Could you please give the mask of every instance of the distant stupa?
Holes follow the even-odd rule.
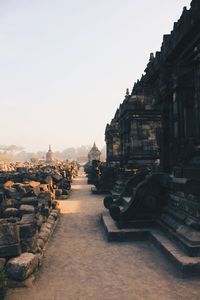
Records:
[[[96,160],[100,160],[101,153],[95,143],[94,142],[93,146],[90,151],[88,155],[88,159],[89,161]]]
[[[51,145],[49,145],[49,149],[47,153],[46,154],[46,163],[50,164],[53,163],[54,163],[54,155],[51,149]]]

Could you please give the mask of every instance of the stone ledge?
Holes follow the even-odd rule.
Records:
[[[104,213],[100,216],[109,242],[113,242],[116,241],[120,242],[129,241],[137,241],[146,240],[151,242],[156,248],[160,250],[162,254],[166,257],[167,260],[173,264],[176,269],[176,272],[183,278],[195,276],[200,276],[200,257],[189,257],[180,249],[167,237],[166,237],[164,233],[158,229],[150,228],[120,229],[116,226],[115,222],[108,213]]]
[[[103,224],[109,242],[110,241],[118,241],[123,242],[121,241],[138,240],[145,240],[147,239],[149,235],[150,229],[146,228],[137,228],[133,229],[129,228],[125,229],[126,228],[120,229],[116,226],[115,222],[110,216],[108,213],[104,213],[101,217]]]

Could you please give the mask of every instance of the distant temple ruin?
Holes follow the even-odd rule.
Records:
[[[54,154],[51,149],[51,145],[49,145],[49,149],[47,153],[46,154],[46,162],[47,164],[51,164],[55,162],[55,159]]]
[[[101,152],[100,151],[97,147],[95,143],[94,142],[93,146],[90,151],[88,155],[88,161],[90,162],[94,160],[96,160],[100,161]]]

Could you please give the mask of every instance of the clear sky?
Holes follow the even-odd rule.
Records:
[[[163,34],[170,32],[173,27],[173,22],[179,18],[182,12],[183,6],[189,7],[191,0],[46,0],[0,0],[0,140],[0,144],[16,144],[32,151],[48,149],[48,143],[52,144],[53,150],[61,150],[68,147],[92,144],[94,140],[99,147],[103,146],[105,126],[112,118],[117,108],[122,101],[127,87],[131,89],[135,81],[140,78],[148,61],[150,52],[154,52],[160,49]]]

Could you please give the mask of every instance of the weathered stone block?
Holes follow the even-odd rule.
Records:
[[[24,253],[19,256],[14,258],[12,258],[7,262],[6,266],[6,270],[8,274],[9,277],[16,280],[21,281],[25,280],[27,278],[36,270],[38,266],[39,260],[37,256],[31,253]]]
[[[11,188],[14,184],[14,182],[9,180],[10,181],[5,182],[4,185],[5,188]]]
[[[38,201],[37,197],[22,197],[20,203],[21,201],[21,204],[34,206],[34,207],[38,205]]]
[[[46,202],[53,200],[52,199],[52,195],[51,191],[47,190],[49,191],[44,191],[39,194],[38,197],[39,203],[43,198],[45,201]]]
[[[48,230],[44,230],[40,232],[38,237],[44,241],[44,242],[48,242],[47,241],[50,235],[50,231]]]
[[[36,233],[37,229],[35,225],[33,224],[23,224],[21,225],[20,226],[20,238],[23,239],[30,238]]]
[[[57,197],[61,197],[62,193],[62,189],[56,189],[55,192],[55,196]]]
[[[57,220],[58,216],[58,214],[54,212],[53,213],[52,211],[50,215],[56,220]]]
[[[14,208],[8,208],[4,210],[3,215],[5,218],[16,217],[20,216],[19,215],[19,210],[18,209],[13,207]]]
[[[6,259],[4,258],[0,258],[0,271],[2,271],[3,270],[6,263]]]
[[[42,250],[44,248],[45,244],[43,239],[38,238],[37,242],[37,246],[39,246]]]
[[[34,206],[30,205],[26,205],[22,204],[19,209],[21,215],[28,214],[32,214],[36,211],[35,210]]]
[[[15,224],[11,223],[4,223],[0,224],[0,257],[7,257],[16,256],[20,254],[21,252],[20,241],[19,230],[19,226]]]
[[[37,235],[35,235],[30,238],[21,239],[21,246],[22,252],[27,252],[36,253],[37,251]]]
[[[4,199],[2,205],[4,208],[4,209],[8,208],[17,207],[18,201],[17,201],[14,199]]]
[[[35,224],[36,222],[35,218],[35,214],[24,214],[21,219],[20,224]]]

